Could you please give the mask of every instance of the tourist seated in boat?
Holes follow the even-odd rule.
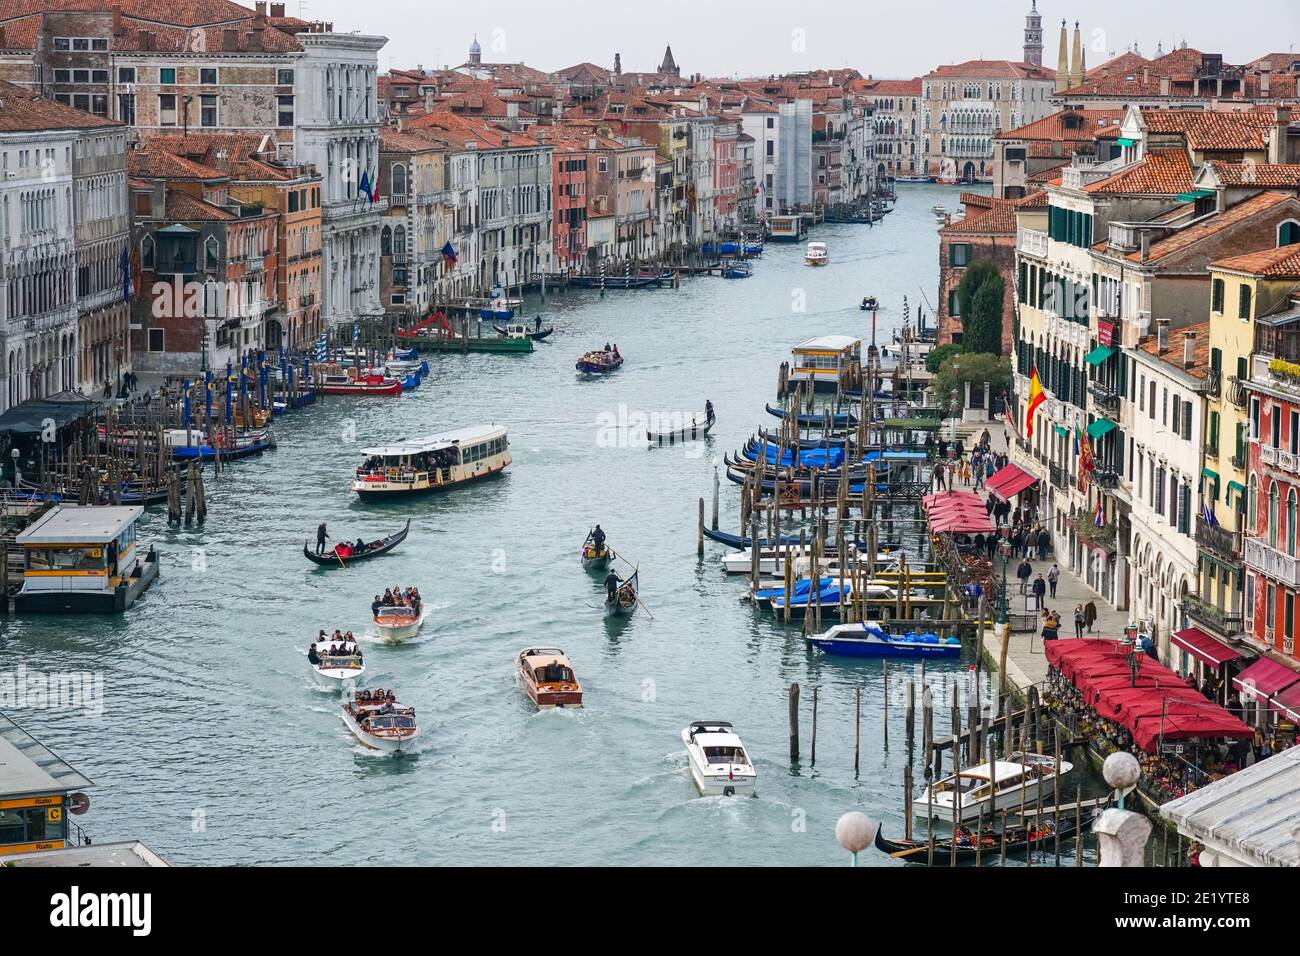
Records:
[[[391,590],[386,588],[380,603],[384,606],[392,606],[395,604],[395,600]]]
[[[353,546],[355,553],[361,553],[365,551],[367,546],[361,537],[358,538]]]
[[[342,632],[336,628],[330,638],[332,642],[337,642],[343,640]]]

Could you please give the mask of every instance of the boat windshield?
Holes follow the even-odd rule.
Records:
[[[574,679],[572,669],[556,663],[540,666],[534,670],[535,678],[542,683],[564,683],[573,682]]]
[[[703,752],[709,764],[749,764],[742,747],[723,747],[704,747]]]

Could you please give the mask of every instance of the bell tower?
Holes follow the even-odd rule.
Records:
[[[1036,7],[1036,0],[1033,0],[1030,13],[1026,17],[1024,35],[1023,62],[1037,66],[1042,66],[1043,44],[1042,19]]]

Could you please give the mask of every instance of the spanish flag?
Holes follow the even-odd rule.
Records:
[[[1025,430],[1027,438],[1032,437],[1034,416],[1039,406],[1045,401],[1045,397],[1037,370],[1035,365],[1032,372],[1026,409],[1026,426]]]

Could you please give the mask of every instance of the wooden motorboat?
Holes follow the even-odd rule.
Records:
[[[362,450],[363,462],[356,470],[351,489],[364,500],[380,499],[437,492],[499,474],[512,463],[507,428],[499,425],[478,425]]]
[[[319,391],[325,394],[340,395],[378,395],[389,396],[401,394],[403,382],[374,372],[356,374],[354,369],[349,371],[323,375],[319,382]]]
[[[987,819],[1004,810],[1013,810],[1037,802],[1040,790],[1050,798],[1056,773],[1055,758],[1047,755],[1014,752],[1005,759],[960,769],[959,775],[949,774],[925,788],[914,804],[916,814],[923,818],[930,812],[941,822],[954,820],[954,802],[958,821],[965,822],[978,818],[982,812]],[[1072,769],[1072,764],[1061,760],[1059,772],[1063,775]]]
[[[969,831],[934,841],[933,865],[948,866],[953,858],[954,842],[956,859],[959,864],[988,863],[1000,860],[1003,855],[1010,856],[1022,854],[1031,849],[1038,851],[1054,849],[1057,840],[1073,839],[1077,831],[1074,813],[1068,809],[1061,814],[1058,824],[1046,819],[1043,823],[1007,830],[1005,835],[988,827],[978,834]],[[923,865],[930,864],[929,844],[927,840],[908,839],[889,840],[878,828],[874,847],[892,858]],[[1084,825],[1093,815],[1089,812]]]
[[[593,538],[594,530],[588,534],[581,551],[581,558],[584,569],[602,571],[606,569],[611,561],[615,556],[614,552],[604,542],[598,549]]]
[[[705,438],[716,424],[716,418],[710,405],[703,421],[699,421],[693,416],[690,423],[678,429],[658,432],[647,429],[647,439],[650,444],[670,444],[678,442],[699,440]]]
[[[586,353],[575,364],[577,371],[585,374],[594,375],[609,374],[622,366],[624,360],[617,350],[613,349],[609,351],[599,350]]]
[[[931,634],[891,634],[868,622],[835,625],[820,634],[804,636],[808,646],[836,656],[871,657],[912,657],[927,658],[960,656],[961,643],[959,638],[943,639]]]
[[[552,334],[554,330],[553,325],[542,328],[520,323],[506,325],[494,324],[494,329],[503,337],[509,338],[522,336],[536,341],[543,340]]]
[[[607,596],[605,603],[605,613],[607,617],[626,616],[632,614],[638,604],[638,579],[639,571],[635,571],[632,575],[620,584],[614,596]]]
[[[751,760],[731,723],[724,721],[692,721],[680,734],[686,747],[691,776],[702,796],[754,796],[756,774]]]
[[[323,687],[338,688],[359,678],[365,670],[362,652],[356,640],[346,637],[335,639],[318,637],[309,647],[307,655],[316,683]]]
[[[419,734],[415,708],[399,704],[393,691],[354,691],[353,700],[342,705],[343,721],[362,744],[373,749],[398,754],[411,751]]]
[[[373,618],[374,625],[381,639],[392,643],[397,643],[414,637],[420,630],[424,616],[422,607],[404,605],[381,606]]]
[[[582,706],[582,688],[574,673],[571,663],[562,650],[554,648],[532,648],[519,651],[517,662],[520,680],[528,696],[539,709],[544,709]]]
[[[877,311],[879,307],[878,300],[873,296],[868,296],[863,299],[858,308],[863,311]]]
[[[810,266],[824,266],[828,264],[829,259],[826,244],[819,241],[814,241],[807,244],[805,256],[805,263]]]
[[[408,517],[405,527],[398,532],[366,545],[364,549],[359,551],[347,543],[336,544],[334,548],[321,554],[314,553],[311,548],[310,541],[305,541],[303,553],[312,562],[322,567],[345,567],[357,561],[372,558],[390,551],[404,540],[409,532],[410,521]]]
[[[741,279],[750,277],[753,273],[752,267],[747,262],[741,261],[733,261],[726,266],[723,271],[723,277],[729,279]]]

